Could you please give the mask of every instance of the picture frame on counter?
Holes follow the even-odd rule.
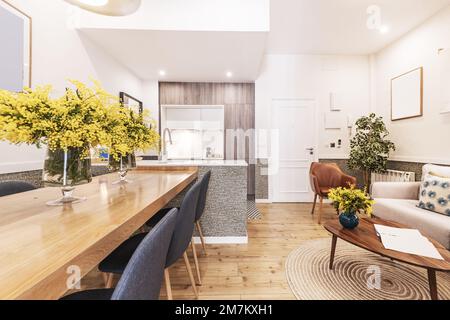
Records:
[[[139,114],[143,114],[143,102],[124,92],[120,92],[119,96],[121,102],[124,107],[127,107],[134,111],[135,113]]]

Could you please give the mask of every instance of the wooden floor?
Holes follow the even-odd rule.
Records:
[[[261,300],[294,299],[286,279],[285,270],[285,261],[289,253],[305,241],[313,239],[330,237],[323,227],[317,224],[317,214],[313,217],[310,212],[311,204],[261,204],[257,206],[262,213],[263,219],[256,221],[249,221],[248,229],[249,235],[249,243],[245,245],[208,245],[208,256],[203,255],[199,244],[198,247],[203,285],[198,287],[200,299],[208,300],[249,299]],[[174,299],[194,299],[193,291],[189,284],[189,279],[182,258],[170,271]],[[82,280],[82,289],[103,287],[103,279],[101,274],[96,271],[91,273]],[[322,223],[336,216],[331,206],[325,204]],[[164,283],[160,299],[166,299]],[[190,255],[191,264],[194,271],[193,260]]]

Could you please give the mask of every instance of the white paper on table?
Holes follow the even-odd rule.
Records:
[[[385,248],[388,249],[405,253],[418,255],[420,256],[432,258],[440,260],[444,260],[433,244],[417,230],[413,229],[406,229],[396,228],[379,225],[374,225],[377,233],[380,237]]]

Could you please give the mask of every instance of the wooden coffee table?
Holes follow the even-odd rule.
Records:
[[[430,289],[430,295],[433,300],[438,300],[438,293],[436,279],[436,271],[450,272],[450,252],[444,247],[433,239],[428,238],[440,253],[444,260],[439,260],[385,249],[380,239],[377,235],[373,224],[378,224],[392,227],[403,228],[409,228],[401,224],[376,218],[370,219],[361,219],[359,226],[353,230],[349,230],[342,227],[337,218],[324,224],[325,229],[333,235],[329,268],[332,270],[336,248],[337,239],[339,238],[354,245],[385,257],[415,266],[427,269],[428,273],[428,278]]]

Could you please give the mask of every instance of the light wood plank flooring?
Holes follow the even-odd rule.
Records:
[[[200,299],[207,300],[253,300],[261,300],[294,299],[285,276],[285,261],[289,253],[305,241],[318,238],[330,237],[328,233],[322,226],[317,224],[318,208],[314,217],[310,214],[311,204],[257,204],[262,214],[262,219],[257,221],[249,221],[248,229],[249,233],[249,243],[245,245],[208,245],[208,256],[204,255],[199,244],[198,248],[203,285],[198,287]],[[189,284],[189,280],[182,258],[170,271],[174,299],[194,299],[193,291]],[[99,272],[93,271],[82,280],[82,289],[103,287],[103,278]],[[324,205],[322,223],[336,216],[332,206]],[[166,299],[164,284],[161,293],[161,299]],[[190,256],[191,264],[194,269],[192,256]]]

